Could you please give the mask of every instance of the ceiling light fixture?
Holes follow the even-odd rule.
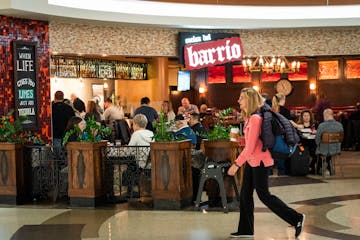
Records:
[[[260,56],[255,57],[257,58],[251,57],[244,57],[242,61],[242,63],[245,72],[260,72],[260,71],[268,73],[291,73],[298,72],[300,69],[300,61],[295,61],[295,60],[290,63],[286,58],[285,56],[274,57]]]

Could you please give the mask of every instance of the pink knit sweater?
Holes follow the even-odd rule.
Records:
[[[236,160],[236,165],[241,166],[247,161],[250,166],[255,167],[260,166],[261,160],[266,167],[274,165],[274,161],[269,151],[270,150],[262,151],[263,144],[260,138],[262,121],[262,117],[257,114],[253,114],[245,123],[244,128],[245,142],[245,146],[243,150]]]

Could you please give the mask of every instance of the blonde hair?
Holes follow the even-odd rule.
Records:
[[[285,98],[285,96],[279,93],[277,93],[277,95],[276,93],[272,99],[272,108],[274,112],[279,112],[280,105],[279,104],[280,101]]]
[[[265,100],[257,91],[252,88],[243,88],[240,93],[244,93],[245,99],[247,102],[247,107],[246,111],[242,110],[242,115],[245,119],[249,118],[252,114],[258,111],[260,107],[264,104]]]

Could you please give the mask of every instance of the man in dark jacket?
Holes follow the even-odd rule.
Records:
[[[153,121],[157,119],[158,118],[158,114],[156,110],[153,108],[149,106],[150,102],[150,99],[147,97],[143,97],[141,100],[141,106],[135,110],[134,115],[138,114],[142,114],[145,115],[148,121],[146,128],[147,129],[151,131],[154,131],[153,124],[152,126]]]
[[[75,115],[73,108],[69,105],[65,103],[64,102],[64,94],[62,91],[59,91],[55,92],[54,100],[52,104],[52,126],[53,142],[53,146],[55,151],[59,151],[61,150],[62,142],[63,137],[64,137],[67,124],[70,118]]]

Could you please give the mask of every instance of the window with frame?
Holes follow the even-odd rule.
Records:
[[[329,61],[319,61],[318,64],[318,79],[321,80],[331,80],[338,79],[339,77],[339,61],[337,60],[333,60]]]

